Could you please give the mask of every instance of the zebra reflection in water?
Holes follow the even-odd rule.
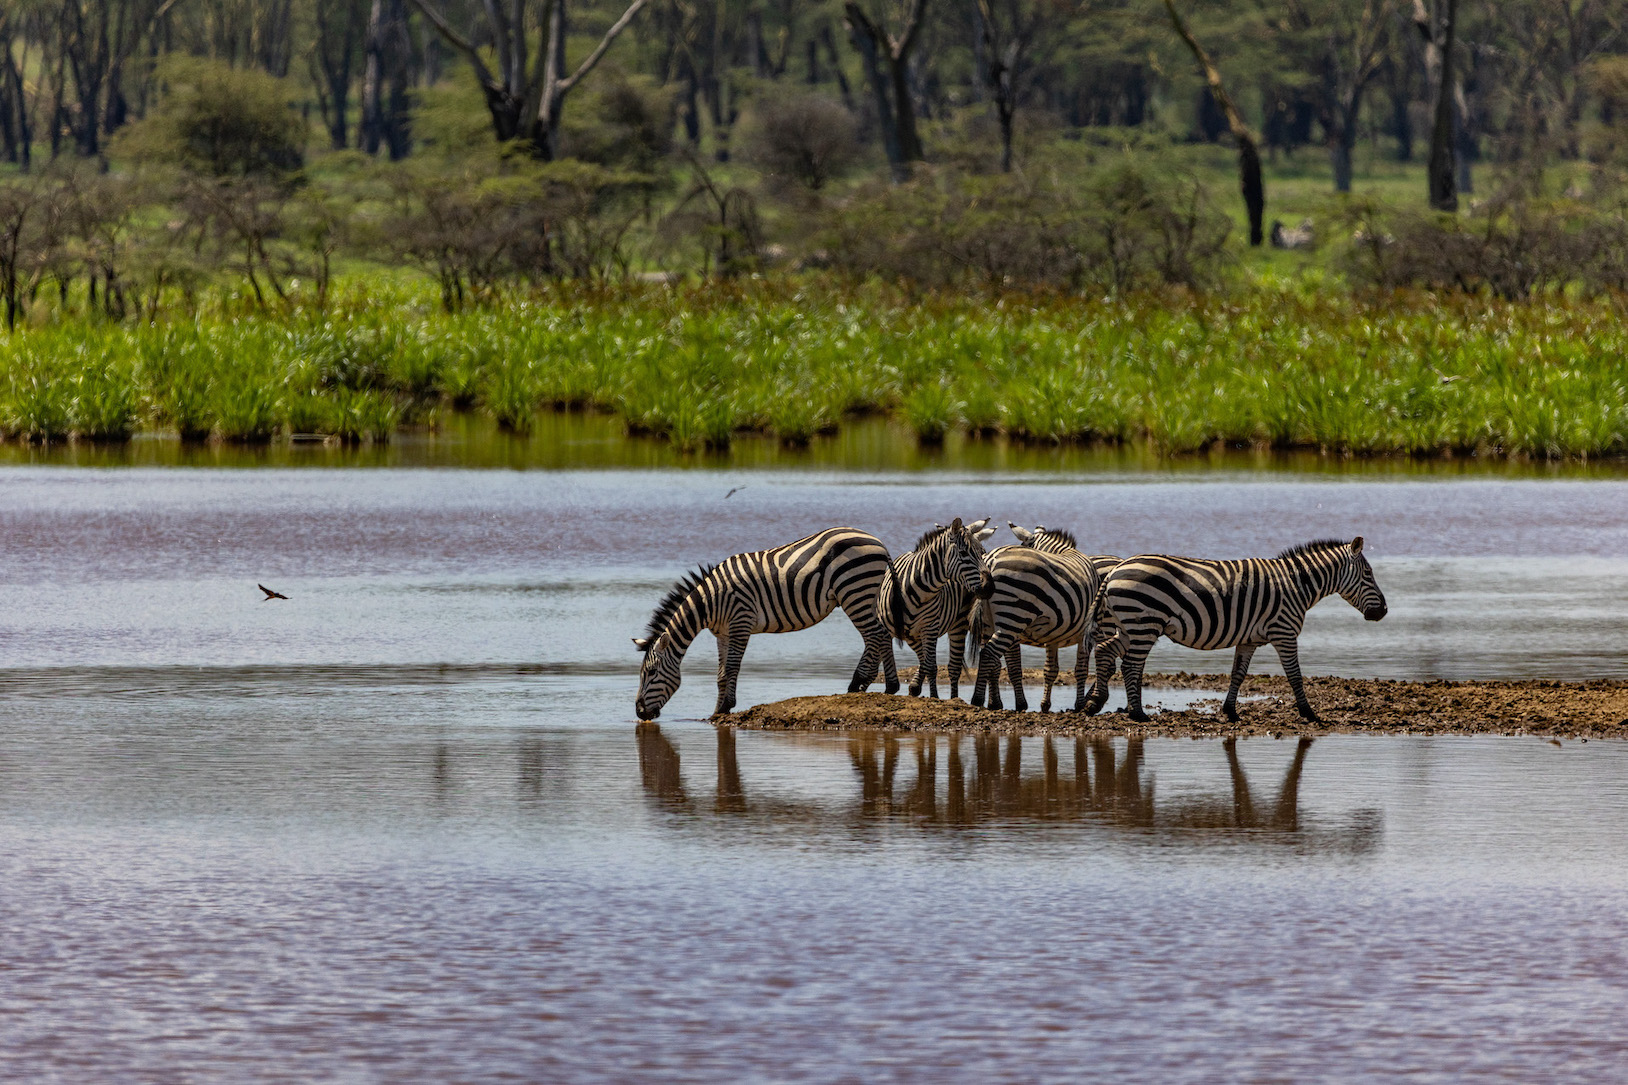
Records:
[[[813,798],[781,799],[743,783],[733,728],[717,728],[717,787],[712,807],[715,813],[764,818],[817,829],[837,824],[895,819],[930,828],[957,829],[1005,819],[1092,823],[1135,830],[1178,833],[1195,841],[1239,837],[1273,839],[1326,851],[1361,853],[1377,847],[1383,832],[1379,810],[1357,810],[1348,827],[1313,829],[1302,825],[1299,787],[1314,739],[1299,738],[1274,795],[1258,795],[1239,758],[1235,738],[1219,743],[1229,771],[1230,793],[1180,796],[1156,803],[1154,777],[1146,768],[1144,740],[1039,736],[855,734],[843,745],[860,790],[857,799],[836,807]],[[665,807],[703,814],[706,805],[685,791],[677,751],[655,723],[646,723],[638,728],[641,771],[646,791]],[[1040,744],[1040,772],[1025,772],[1024,743]]]

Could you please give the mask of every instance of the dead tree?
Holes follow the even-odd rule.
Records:
[[[1010,173],[1013,162],[1013,129],[1015,113],[1022,94],[1022,82],[1033,66],[1029,63],[1031,49],[1049,18],[1059,21],[1067,16],[1060,9],[1037,2],[1026,4],[1021,0],[1005,0],[998,10],[996,0],[975,0],[983,55],[981,75],[990,91],[997,116],[1002,141],[1001,170]]]
[[[501,141],[527,139],[539,157],[552,161],[559,153],[558,138],[565,100],[598,63],[649,0],[633,0],[585,59],[567,76],[565,52],[569,0],[543,0],[545,34],[541,54],[529,65],[527,54],[526,0],[516,0],[508,12],[498,0],[485,2],[488,27],[495,47],[496,73],[487,65],[478,46],[452,27],[446,16],[429,0],[412,0],[445,40],[469,60],[485,97],[496,137]]]
[[[844,3],[845,20],[852,43],[860,55],[866,76],[875,97],[884,148],[895,180],[901,182],[910,178],[911,164],[924,158],[916,127],[914,107],[910,92],[910,55],[920,32],[926,0],[910,0],[900,32],[897,36],[890,35],[879,21],[873,19],[853,0]]]
[[[1257,141],[1224,86],[1218,69],[1176,11],[1173,0],[1163,0],[1175,30],[1196,58],[1216,103],[1220,106],[1239,149],[1240,183],[1249,221],[1250,246],[1260,246],[1264,239],[1264,220],[1265,193]]]

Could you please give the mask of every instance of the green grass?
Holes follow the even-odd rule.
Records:
[[[0,432],[17,441],[120,440],[141,429],[254,444],[282,433],[322,433],[357,442],[385,442],[400,425],[431,424],[450,411],[481,412],[523,435],[550,409],[592,409],[620,416],[630,430],[690,450],[725,447],[738,432],[763,432],[795,447],[861,413],[898,418],[930,446],[954,432],[1003,432],[1029,442],[1143,442],[1159,452],[1182,453],[1218,446],[1320,449],[1338,453],[1576,458],[1628,452],[1628,336],[1618,304],[1608,301],[1513,304],[1462,296],[1405,295],[1370,301],[1315,284],[1263,285],[1212,298],[1176,293],[1093,300],[1047,296],[919,296],[819,279],[787,279],[725,288],[562,290],[492,309],[443,314],[429,290],[407,287],[347,289],[326,317],[208,316],[192,325],[124,326],[77,320],[0,339]]]

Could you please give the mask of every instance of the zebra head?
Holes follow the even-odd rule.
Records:
[[[653,638],[634,638],[635,647],[644,654],[635,706],[636,714],[640,720],[655,720],[681,684],[681,665],[684,653],[677,650],[666,632]]]
[[[1345,601],[1363,614],[1366,620],[1377,621],[1385,617],[1388,609],[1384,595],[1377,583],[1371,566],[1363,552],[1364,539],[1358,535],[1349,546],[1348,555],[1339,568],[1336,590]]]

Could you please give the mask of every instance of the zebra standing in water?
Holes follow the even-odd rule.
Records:
[[[1237,720],[1237,695],[1256,648],[1269,643],[1275,648],[1292,688],[1298,710],[1307,721],[1318,719],[1305,695],[1298,660],[1298,638],[1307,611],[1320,600],[1336,592],[1370,621],[1383,619],[1388,610],[1358,536],[1353,541],[1319,540],[1284,550],[1276,558],[1221,561],[1154,555],[1135,556],[1116,565],[1104,586],[1107,614],[1119,630],[1111,648],[1122,657],[1128,715],[1139,723],[1147,720],[1141,701],[1141,679],[1148,653],[1161,635],[1187,647],[1205,650],[1235,647],[1235,657],[1223,711],[1228,719]],[[1101,668],[1085,710],[1098,712],[1109,694]]]
[[[1076,666],[1076,706],[1084,702],[1100,580],[1093,563],[1076,549],[1074,535],[1065,531],[1050,530],[1033,535],[1033,545],[1006,546],[993,551],[984,563],[991,582],[987,601],[975,610],[972,634],[979,668],[971,704],[982,705],[987,688],[990,707],[1000,709],[999,670],[1005,659],[1016,708],[1021,711],[1027,707],[1022,681],[1020,644],[1026,643],[1050,649],[1073,646],[1079,650]],[[1041,710],[1049,711],[1049,689]],[[980,630],[988,630],[988,639],[981,643]]]
[[[887,693],[895,693],[899,688],[892,645],[877,615],[878,590],[890,564],[889,552],[875,536],[852,528],[832,528],[784,546],[731,556],[717,566],[705,566],[676,583],[652,614],[645,637],[633,641],[644,655],[635,710],[640,719],[655,719],[681,683],[680,664],[693,641],[704,628],[713,632],[719,644],[718,696],[714,714],[728,713],[736,704],[736,686],[743,653],[751,634],[790,632],[812,627],[840,606],[862,634],[866,647],[849,687],[849,693],[865,689],[876,677],[879,661],[885,672]]]
[[[911,696],[919,696],[925,678],[932,698],[938,698],[936,650],[938,638],[946,632],[953,615],[966,613],[981,586],[983,549],[980,542],[994,533],[986,518],[964,526],[958,517],[948,528],[941,525],[923,535],[914,549],[893,560],[880,589],[881,617],[889,634],[908,643],[918,660],[918,669],[908,688]]]
[[[1038,525],[1031,531],[1008,521],[1009,528],[1023,545],[1057,552],[1066,546],[1059,535],[1050,532],[1042,525]],[[1052,690],[1060,672],[1059,647],[1054,644],[1047,647],[1044,673],[1045,689],[1041,706],[1041,712],[1049,711]],[[1117,665],[1117,658],[1108,646],[1096,645],[1095,654],[1099,682],[1107,682],[1112,676]],[[1101,583],[1122,558],[1114,555],[1087,555],[1085,559],[1091,563]],[[1015,666],[1021,673],[1021,649],[1015,645],[1008,653],[1008,672]],[[1096,622],[1100,628],[1103,622],[1102,594],[1099,589]]]

